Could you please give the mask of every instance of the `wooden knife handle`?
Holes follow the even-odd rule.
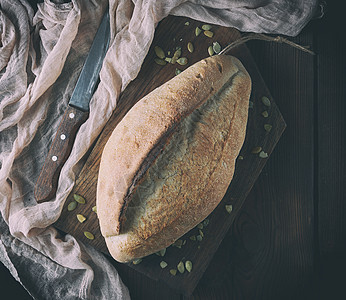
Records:
[[[73,107],[69,106],[63,116],[58,128],[56,135],[53,140],[52,144],[45,162],[35,186],[35,197],[38,203],[44,202],[51,199],[56,192],[59,174],[71,151],[74,140],[77,132],[82,123],[88,118],[88,112],[84,112]]]

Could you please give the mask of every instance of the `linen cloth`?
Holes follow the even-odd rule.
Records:
[[[74,0],[70,1],[46,0],[38,4],[37,11],[33,10],[26,0],[0,0],[0,217],[0,260],[35,299],[129,299],[130,295],[115,269],[101,253],[77,240],[72,235],[60,236],[52,225],[59,217],[64,203],[83,164],[84,156],[115,109],[120,94],[137,75],[151,44],[157,23],[168,15],[186,16],[207,23],[233,27],[245,32],[257,32],[296,36],[316,12],[318,5],[317,0],[296,1],[274,0],[219,0],[215,1],[187,0],[158,1],[154,0]],[[78,131],[72,151],[60,174],[57,192],[54,198],[49,202],[37,204],[34,197],[33,190],[61,117],[66,107],[103,14],[107,8],[110,12],[111,40],[100,74],[100,82],[90,104],[89,118]]]

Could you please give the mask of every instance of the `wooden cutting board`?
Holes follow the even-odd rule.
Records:
[[[286,125],[257,68],[246,46],[242,45],[227,53],[233,55],[240,59],[248,71],[252,79],[252,90],[246,139],[236,164],[236,170],[230,186],[223,200],[207,219],[205,223],[193,229],[181,238],[177,245],[168,247],[163,257],[154,254],[145,258],[138,264],[129,263],[128,266],[137,270],[153,279],[162,281],[171,287],[186,295],[190,295],[193,291],[242,206],[246,197],[254,184],[284,130]],[[182,70],[201,59],[209,56],[208,47],[217,42],[223,47],[240,37],[238,30],[217,26],[212,26],[213,37],[207,37],[202,30],[200,35],[196,37],[195,30],[197,26],[202,27],[202,23],[186,18],[169,16],[158,24],[152,46],[143,64],[139,75],[126,89],[122,94],[113,115],[105,127],[92,150],[76,182],[75,188],[65,203],[60,219],[56,223],[56,227],[64,232],[71,234],[82,241],[109,255],[103,238],[100,232],[97,216],[92,210],[95,203],[97,181],[99,165],[102,151],[112,131],[129,109],[140,99],[154,89],[175,76],[176,69]],[[182,48],[182,56],[188,58],[188,64],[184,66],[177,64],[158,65],[154,61],[156,57],[153,46],[159,46],[166,52],[171,51],[168,56],[172,56],[177,46]],[[177,272],[175,276],[170,273],[170,269],[176,269],[179,262],[189,260],[193,263],[192,272]],[[75,210],[69,212],[66,207],[73,199],[74,193],[83,196],[86,200],[86,204],[79,204]],[[268,154],[268,158],[261,158],[258,153],[252,153],[255,147],[261,147],[264,152]],[[95,239],[89,241],[84,234],[85,230],[94,234]],[[86,221],[80,223],[76,217],[77,213],[86,216]],[[191,54],[187,49],[187,42],[193,42],[194,50]],[[267,97],[270,101],[269,107],[263,103],[262,97]],[[160,267],[160,261],[164,261],[169,265],[165,268]],[[226,205],[233,208],[231,212],[226,211]]]

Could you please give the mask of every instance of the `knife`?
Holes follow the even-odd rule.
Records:
[[[37,203],[44,202],[51,199],[56,192],[59,174],[71,151],[75,137],[79,128],[86,120],[89,114],[89,103],[95,90],[104,58],[109,45],[110,32],[109,23],[109,13],[106,11],[95,36],[87,57],[71,97],[67,108],[61,120],[49,151],[38,179],[36,183],[34,192]]]

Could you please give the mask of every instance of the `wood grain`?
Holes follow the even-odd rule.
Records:
[[[346,75],[346,42],[344,38],[340,38],[343,34],[345,27],[340,24],[344,18],[342,11],[337,12],[338,7],[330,7],[330,12],[334,11],[334,15],[328,14],[324,22],[320,22],[315,32],[316,44],[318,55],[316,59],[316,82],[317,106],[315,111],[317,131],[316,135],[317,141],[315,146],[316,150],[316,216],[318,221],[316,231],[316,245],[318,249],[316,256],[316,269],[317,273],[316,294],[323,299],[340,299],[346,296],[345,278],[346,260],[346,203],[345,199],[346,189],[346,162],[345,158],[346,140],[345,130],[346,126],[346,87],[345,83]],[[330,25],[331,31],[325,30],[325,22]]]
[[[210,224],[203,229],[204,237],[202,242],[191,241],[190,236],[199,234],[198,229],[194,229],[181,238],[187,242],[181,249],[176,247],[169,247],[164,258],[168,265],[167,269],[161,269],[159,265],[162,258],[156,255],[152,255],[146,258],[138,265],[130,264],[128,265],[153,279],[163,281],[169,286],[187,295],[191,294],[241,207],[247,195],[265,164],[267,160],[251,153],[252,149],[259,146],[270,156],[285,127],[285,123],[254,63],[249,52],[244,45],[235,49],[232,54],[241,60],[250,74],[253,84],[251,99],[253,106],[250,110],[246,138],[241,153],[244,159],[237,162],[235,175],[229,188],[222,202],[208,218]],[[223,46],[240,36],[236,30],[213,26],[214,35],[213,39],[208,38],[202,34],[198,37],[195,36],[195,27],[202,24],[185,18],[167,17],[157,28],[155,39],[138,76],[127,88],[122,95],[113,116],[107,124],[78,178],[73,194],[80,194],[87,199],[87,205],[79,205],[76,211],[71,214],[65,208],[56,226],[63,231],[70,233],[100,250],[108,254],[108,251],[101,236],[96,215],[90,211],[95,202],[98,168],[103,148],[114,128],[134,103],[155,88],[175,76],[176,65],[159,66],[153,63],[155,56],[153,48],[157,45],[163,48],[165,52],[178,46],[182,46],[182,56],[187,56],[191,64],[203,58],[208,56],[207,48],[216,40]],[[193,264],[193,272],[172,276],[168,270],[176,267],[180,260],[191,260]],[[76,226],[76,220],[74,216],[77,212],[86,216],[88,220],[82,224]],[[93,232],[96,238],[91,241],[86,239],[82,233],[86,230]],[[186,48],[187,41],[193,42],[196,50],[190,55]],[[268,97],[271,102],[270,107],[265,106],[260,99],[264,96]],[[230,215],[225,209],[226,204],[233,205],[233,211]],[[273,126],[271,131],[267,132],[264,128],[266,122]],[[269,117],[264,118],[261,113],[266,109],[269,113]],[[188,21],[190,25],[184,25]]]

